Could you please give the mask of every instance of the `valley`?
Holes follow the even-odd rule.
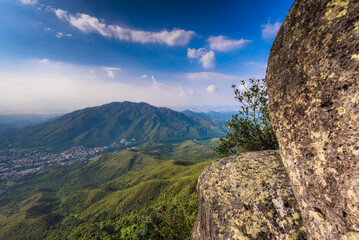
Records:
[[[44,168],[39,171],[5,182],[1,181],[0,204],[0,238],[7,239],[61,239],[155,239],[161,238],[153,226],[144,218],[149,218],[164,229],[174,229],[162,215],[152,207],[164,210],[176,219],[178,223],[187,225],[177,227],[190,234],[197,214],[197,201],[196,186],[199,175],[217,156],[212,150],[216,139],[201,142],[189,140],[179,143],[147,145],[141,147],[105,154],[98,158],[87,161],[74,162],[70,165],[58,165]],[[174,232],[168,232],[167,235],[180,235]],[[184,217],[183,210],[188,216]]]
[[[159,239],[163,237],[154,226],[160,227],[169,239],[182,239],[190,235],[198,212],[196,186],[199,175],[218,155],[213,151],[219,138],[225,135],[225,122],[214,119],[209,115],[194,116],[164,108],[157,108],[145,103],[124,102],[111,104],[76,111],[49,121],[17,130],[2,141],[0,155],[0,239]]]
[[[91,160],[97,158],[104,152],[105,148],[101,147],[93,148],[85,148],[82,146],[76,146],[66,151],[59,153],[52,153],[45,150],[35,150],[19,152],[5,153],[0,154],[0,180],[4,181],[8,181],[14,178],[25,176],[27,174],[34,173],[44,169],[48,167],[60,165],[70,165],[77,162]]]

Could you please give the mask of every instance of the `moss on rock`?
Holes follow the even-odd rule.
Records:
[[[287,174],[277,151],[264,151],[262,152],[250,152],[217,160],[213,164],[206,168],[200,177],[197,188],[199,208],[199,212],[195,227],[191,238],[195,240],[226,239],[305,239],[305,231]]]
[[[314,239],[359,239],[359,107],[359,43],[359,0],[297,0],[292,7],[273,44],[269,58],[266,79],[268,84],[269,106],[272,123],[279,142],[281,155],[288,172],[302,215],[304,223],[307,229],[309,238]]]

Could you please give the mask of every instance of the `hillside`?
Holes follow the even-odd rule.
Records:
[[[195,112],[188,110],[184,111],[183,112],[183,113],[191,117],[203,118],[209,120],[213,121],[214,120],[223,121],[227,121],[231,119],[232,119],[232,115],[238,114],[238,111],[220,112],[211,111],[209,112],[204,113],[202,112]]]
[[[6,114],[0,114],[0,131],[2,131],[8,129],[16,129],[23,128],[28,126],[37,124],[45,122],[49,120],[61,116],[58,114],[10,114],[4,115]]]
[[[52,121],[29,127],[17,132],[7,139],[4,139],[0,145],[3,148],[18,148],[16,149],[47,147],[51,147],[55,149],[64,149],[76,145],[83,145],[88,147],[103,146],[124,139],[135,139],[137,143],[152,142],[158,142],[177,141],[189,139],[203,139],[223,136],[225,131],[224,124],[218,121],[212,121],[200,118],[191,117],[182,113],[166,108],[158,108],[146,103],[118,102],[114,102],[106,105],[79,110],[65,115]]]
[[[36,114],[1,114],[0,117],[0,138],[3,138],[12,134],[17,130],[22,129],[26,127],[38,124],[43,123],[51,119],[53,119],[59,116],[58,114],[42,114],[44,115]]]
[[[107,154],[95,160],[70,166],[52,168],[6,183],[1,183],[0,202],[0,239],[147,239],[159,239],[159,235],[144,217],[149,217],[164,228],[165,224],[158,213],[150,208],[156,207],[166,210],[169,214],[182,213],[182,205],[186,212],[186,221],[181,221],[190,225],[186,227],[189,235],[197,214],[196,186],[199,175],[216,155],[210,150],[211,146],[202,145],[191,141],[187,141],[180,144],[172,144],[166,147],[162,144],[152,146],[153,152],[149,146],[135,150]],[[205,157],[196,161],[208,160],[194,165],[191,161],[171,160],[171,157],[178,158],[191,154],[200,157],[203,152]],[[158,153],[158,149],[169,149],[163,153]]]

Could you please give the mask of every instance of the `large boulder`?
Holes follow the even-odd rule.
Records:
[[[277,35],[271,50],[268,65],[266,79],[268,83],[269,105],[272,122],[279,142],[281,156],[288,171],[295,195],[310,239],[359,239],[359,0],[296,0]]]
[[[252,239],[305,239],[306,234],[287,174],[277,151],[265,151],[261,152],[252,152],[217,160],[211,165],[205,169],[201,175],[197,186],[199,211],[192,237],[193,240],[229,240],[241,239],[245,240]]]

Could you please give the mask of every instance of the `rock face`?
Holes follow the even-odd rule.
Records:
[[[359,239],[359,0],[297,0],[292,7],[275,40],[269,57],[266,80],[268,84],[269,106],[272,121],[280,146],[280,152],[291,181],[309,237],[313,239]]]
[[[192,237],[193,240],[203,240],[268,239],[305,239],[306,234],[302,222],[289,181],[287,174],[277,151],[264,151],[262,152],[252,152],[217,160],[211,165],[205,169],[199,179],[197,190],[198,194],[199,212]]]

